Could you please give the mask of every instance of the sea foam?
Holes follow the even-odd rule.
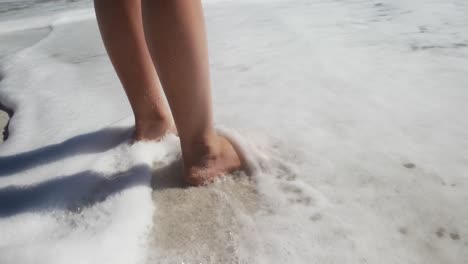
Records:
[[[54,10],[43,7],[41,15],[16,16],[0,23],[1,72],[0,101],[14,112],[10,125],[10,137],[0,148],[0,263],[338,263],[465,263],[468,259],[466,247],[468,230],[466,159],[468,121],[462,113],[467,112],[467,5],[459,1],[421,1],[339,2],[325,1],[205,1],[213,85],[213,96],[217,127],[226,127],[243,146],[254,169],[250,175],[238,172],[204,188],[187,188],[181,181],[180,145],[177,137],[170,135],[159,142],[130,144],[133,122],[129,105],[102,45],[92,9]]]

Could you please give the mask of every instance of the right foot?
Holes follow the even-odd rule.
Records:
[[[217,136],[215,144],[207,148],[203,147],[197,150],[197,146],[193,147],[191,153],[184,156],[191,156],[189,157],[184,157],[184,177],[186,182],[191,185],[196,186],[205,185],[212,182],[219,177],[237,170],[243,169],[241,159],[230,141],[226,138],[222,136]]]

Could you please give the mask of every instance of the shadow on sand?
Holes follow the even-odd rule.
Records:
[[[47,146],[34,150],[9,156],[0,156],[0,177],[5,176],[10,176],[16,173],[36,167],[44,164],[53,162],[77,155],[103,152],[112,148],[120,144],[129,138],[131,133],[131,127],[127,128],[108,128],[76,136],[66,140],[60,143]]]
[[[181,173],[182,168],[180,162],[174,162],[154,170],[149,165],[141,165],[135,166],[126,171],[113,174],[114,175],[104,175],[100,173],[92,171],[84,171],[76,174],[58,177],[35,185],[27,186],[10,186],[0,189],[0,217],[7,217],[26,212],[35,212],[49,210],[65,210],[73,212],[79,211],[82,207],[89,207],[105,200],[109,197],[131,187],[138,186],[148,186],[151,181],[151,186],[155,191],[173,188],[185,188]]]
[[[32,185],[22,186],[8,186],[0,189],[0,217],[7,217],[27,212],[34,212],[48,210],[65,210],[75,212],[84,207],[88,207],[105,200],[112,195],[135,186],[150,186],[156,191],[171,188],[184,188],[185,186],[182,176],[183,167],[181,160],[151,168],[149,165],[137,165],[125,171],[110,175],[90,170],[83,171],[75,174],[59,176],[49,180]],[[126,128],[108,128],[89,133],[76,136],[62,142],[15,155],[0,157],[0,176],[10,176],[16,173],[49,163],[58,161],[69,157],[83,154],[103,152],[115,147],[130,138],[132,127]]]

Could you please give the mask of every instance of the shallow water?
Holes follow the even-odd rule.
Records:
[[[0,102],[13,111],[9,139],[0,146],[0,263],[365,263],[463,263],[468,261],[468,212],[463,202],[467,200],[468,122],[463,113],[467,112],[468,57],[468,7],[464,1],[324,1],[205,1],[217,125],[239,134],[256,169],[252,177],[240,174],[204,188],[185,188],[180,181],[180,152],[177,138],[171,136],[158,143],[128,145],[133,121],[128,103],[102,46],[92,9],[81,9],[90,2],[69,5],[35,4],[30,8],[0,14],[0,47],[1,63]]]

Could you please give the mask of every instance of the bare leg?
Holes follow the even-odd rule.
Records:
[[[140,0],[95,0],[95,9],[97,18],[103,41],[116,72],[124,88],[131,105],[135,118],[135,131],[134,138],[137,140],[155,140],[160,138],[169,131],[175,131],[170,111],[164,98],[164,94],[157,75],[146,44],[142,23],[141,4]]]
[[[143,18],[146,37],[151,54],[172,111],[181,142],[184,164],[185,178],[190,184],[199,185],[211,181],[218,176],[242,167],[238,155],[229,141],[223,137],[217,135],[214,128],[212,109],[208,54],[202,5],[200,0],[143,0]]]

